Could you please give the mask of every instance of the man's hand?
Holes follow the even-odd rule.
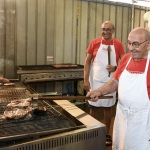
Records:
[[[83,87],[84,90],[89,91],[91,90],[89,89],[91,89],[89,80],[84,80]]]
[[[107,65],[106,68],[108,71],[109,72],[114,72],[116,70],[117,66]]]
[[[10,83],[10,81],[9,80],[5,78],[1,78],[0,81],[0,83],[4,83],[2,84],[6,83]]]
[[[86,97],[90,97],[91,98],[90,101],[96,102],[99,98],[97,97],[102,96],[102,93],[100,89],[96,89],[96,90],[91,91],[87,93]]]

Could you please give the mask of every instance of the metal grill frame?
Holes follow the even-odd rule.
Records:
[[[52,81],[65,80],[74,79],[72,80],[79,79],[83,79],[83,72],[77,71],[66,71],[68,72],[63,72],[47,73],[42,73],[22,74],[20,78],[21,81],[24,82],[29,83],[27,82],[32,82],[47,81]]]
[[[83,128],[72,131],[62,133],[45,137],[34,140],[28,141],[30,142],[25,142],[18,144],[10,146],[2,147],[1,150],[11,150],[9,149],[16,150],[65,150],[77,150],[75,149],[82,150],[92,150],[90,149],[99,150],[105,150],[106,148],[105,144],[106,136],[106,126],[87,114],[88,113],[86,113],[78,108],[74,105],[66,100],[56,100],[54,102],[61,106],[64,109],[71,115],[75,117],[85,125],[86,125],[86,128]],[[71,106],[69,107],[65,107],[69,105]],[[71,107],[72,109],[69,108]]]
[[[83,78],[83,74],[84,66],[82,65],[77,65],[77,67],[76,68],[72,67],[74,68],[55,68],[51,65],[52,68],[51,69],[42,69],[42,68],[40,69],[41,66],[40,65],[38,70],[36,68],[38,68],[38,65],[37,66],[35,65],[35,69],[34,68],[33,70],[34,66],[33,67],[32,65],[30,70],[30,66],[18,66],[17,73],[18,77],[20,81],[28,83],[33,82],[38,82],[49,81],[53,81],[70,80],[82,80]],[[47,65],[44,65],[43,64],[43,68],[44,68],[44,66],[47,67]]]
[[[48,109],[47,110],[46,114],[42,116],[36,116],[30,120],[23,119],[13,120],[8,120],[0,119],[0,123],[1,127],[0,130],[2,134],[0,136],[0,142],[12,142],[13,140],[18,141],[21,139],[27,139],[28,137],[32,138],[48,135],[50,135],[63,132],[85,127],[82,123],[77,120],[76,118],[72,119],[66,116],[67,113],[59,106],[53,103],[53,104],[48,101],[40,100],[32,100],[32,103],[36,103],[40,106],[44,106]],[[0,91],[0,97],[2,97],[0,100],[0,107],[1,105],[0,115],[2,116],[3,111],[6,109],[7,104],[14,100],[18,100],[22,99],[29,98],[29,97],[31,93],[26,89],[8,89],[4,90],[4,89]],[[58,122],[63,121],[62,122],[55,125],[54,123],[60,121]],[[21,129],[21,131],[23,130],[25,132],[20,132]],[[61,112],[64,111],[64,113]],[[5,128],[5,130],[2,129]],[[28,126],[26,127],[23,126]]]

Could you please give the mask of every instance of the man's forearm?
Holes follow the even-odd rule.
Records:
[[[89,79],[90,69],[90,65],[85,65],[84,68],[84,81],[88,81]]]
[[[113,78],[105,84],[99,88],[97,89],[100,90],[101,94],[104,95],[112,93],[116,91],[117,91],[118,87],[118,81],[114,78]]]

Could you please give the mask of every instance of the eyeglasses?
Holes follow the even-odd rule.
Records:
[[[112,30],[111,28],[102,28],[103,33],[104,31],[109,32],[113,31]]]
[[[132,45],[133,48],[139,48],[139,46],[149,40],[149,39],[146,40],[140,43],[138,42],[134,42],[132,43],[129,41],[126,42],[126,46],[128,47]]]

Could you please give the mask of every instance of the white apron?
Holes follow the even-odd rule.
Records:
[[[144,73],[140,74],[133,74],[127,71],[126,68],[129,63],[131,59],[128,62],[125,68],[120,77],[119,82],[118,92],[119,94],[119,100],[118,102],[116,115],[114,124],[113,135],[113,144],[112,149],[115,150],[150,150],[150,101],[148,96],[147,87],[147,74],[150,58],[150,52],[149,52],[145,69]]]
[[[104,45],[101,39],[100,46],[97,53],[95,58],[91,67],[90,76],[90,80],[91,90],[92,90],[96,89],[100,87],[105,83],[110,80],[113,74],[113,73],[110,74],[110,78],[108,75],[109,75],[107,68],[106,70],[106,66],[108,65],[108,50],[107,52],[108,45]],[[93,102],[89,101],[89,104],[97,107],[101,106],[106,107],[110,107],[114,105],[116,101],[116,92],[107,95],[112,96],[114,97],[111,99],[101,99],[96,102]],[[116,55],[114,45],[114,39],[113,41],[113,45],[110,45],[111,49],[110,55],[111,61],[111,65],[115,66],[117,65],[116,60]]]

